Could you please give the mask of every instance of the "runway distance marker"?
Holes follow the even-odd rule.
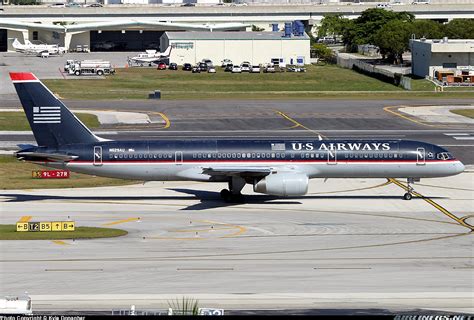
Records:
[[[32,178],[37,179],[66,179],[70,178],[70,171],[66,170],[36,170],[32,171]]]

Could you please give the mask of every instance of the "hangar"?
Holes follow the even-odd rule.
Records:
[[[291,64],[310,64],[310,37],[304,32],[298,35],[293,33],[273,32],[216,32],[165,32],[161,39],[161,47],[164,48],[171,44],[172,49],[170,57],[170,61],[178,64],[189,63],[195,64],[203,59],[209,59],[217,63],[225,59],[229,59],[238,64],[244,61],[248,61],[252,64],[264,64],[278,58],[282,63]]]

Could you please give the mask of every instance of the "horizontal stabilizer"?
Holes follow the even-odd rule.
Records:
[[[74,155],[60,154],[44,153],[36,152],[20,151],[16,153],[17,158],[22,160],[37,161],[53,161],[68,162],[78,158],[78,156]]]

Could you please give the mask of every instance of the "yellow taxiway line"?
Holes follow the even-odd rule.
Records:
[[[317,135],[323,137],[321,138],[327,139],[327,137],[319,132],[309,128],[305,126],[299,122],[292,118],[286,114],[278,110],[274,110],[276,113],[294,124],[295,125],[290,128],[291,129],[299,127],[300,127],[313,133]]]
[[[136,218],[131,218],[115,221],[103,224],[101,225],[104,226],[108,226],[115,225],[119,224],[124,223],[135,221],[136,221],[140,220],[139,216],[138,218],[134,217]]]
[[[434,207],[439,211],[455,221],[462,226],[466,227],[472,231],[474,231],[474,226],[468,224],[465,220],[470,217],[469,216],[462,218],[460,218],[456,216],[440,205],[431,199],[426,197],[419,193],[414,191],[412,191],[413,194],[418,197],[422,199]],[[408,191],[408,187],[399,181],[393,178],[390,178],[389,180],[403,189],[407,191]]]
[[[161,129],[168,129],[170,127],[171,123],[168,117],[163,113],[159,112],[156,112],[154,113],[160,115],[165,122],[165,126]]]
[[[52,242],[58,245],[69,245],[68,243],[62,240],[52,240]]]

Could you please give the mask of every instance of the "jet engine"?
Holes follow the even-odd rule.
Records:
[[[302,173],[277,173],[269,175],[262,179],[254,183],[254,190],[255,192],[278,196],[296,196],[305,195],[308,190],[308,183],[309,181],[308,176]]]

